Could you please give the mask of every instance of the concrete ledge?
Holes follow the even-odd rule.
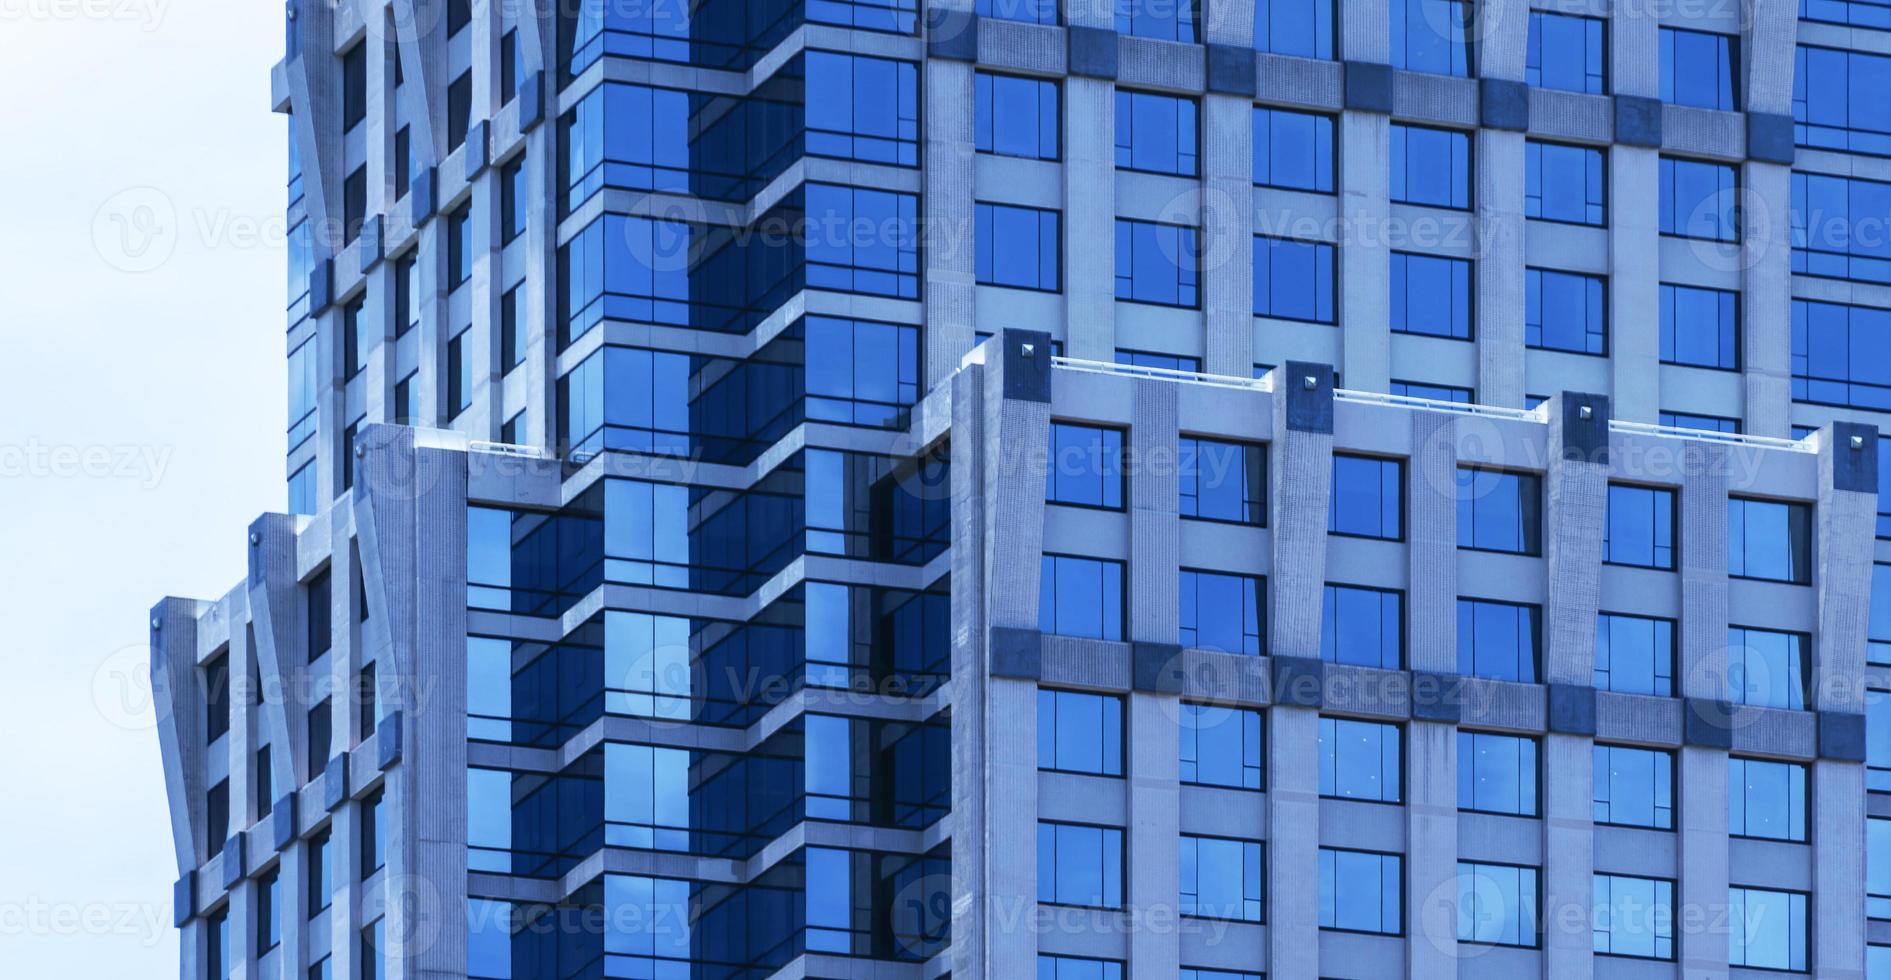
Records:
[[[1498,79],[1479,79],[1479,116],[1481,125],[1490,128],[1522,132],[1528,130],[1530,125],[1530,106],[1529,87],[1522,82]]]
[[[1850,422],[1833,422],[1832,427],[1832,458],[1833,489],[1837,490],[1875,494],[1879,492],[1878,475],[1879,440],[1877,430],[1872,426]],[[1859,440],[1854,448],[1853,439]]]
[[[1206,55],[1206,90],[1211,93],[1252,97],[1257,94],[1256,55],[1252,49],[1231,45],[1209,44]]]
[[[334,303],[334,286],[333,263],[332,259],[322,259],[315,262],[309,273],[308,287],[310,310],[310,315],[315,316],[327,310]]]
[[[1410,716],[1415,720],[1457,724],[1462,721],[1463,712],[1462,679],[1454,674],[1414,671],[1411,676]]]
[[[1846,762],[1863,763],[1867,758],[1866,720],[1864,715],[1860,714],[1827,711],[1818,713],[1818,756],[1822,759]]]
[[[325,810],[332,812],[338,809],[348,798],[347,754],[343,753],[330,759],[323,774],[323,798]]]
[[[358,238],[358,249],[359,271],[364,275],[372,271],[385,257],[386,222],[384,215],[376,214],[365,219]]]
[[[463,152],[462,160],[464,179],[469,183],[486,170],[491,161],[490,148],[490,123],[486,120],[480,120],[469,128]]]
[[[1733,706],[1725,701],[1696,698],[1687,698],[1683,705],[1683,745],[1724,750],[1731,750],[1733,743]]]
[[[409,191],[410,217],[409,222],[411,227],[419,229],[436,214],[438,205],[438,170],[429,166],[413,176]]]
[[[181,928],[195,916],[196,900],[195,876],[194,872],[187,872],[173,884],[173,926]]]
[[[1321,708],[1324,703],[1324,662],[1313,658],[1275,656],[1270,660],[1272,700],[1277,705],[1294,707]]]
[[[1593,737],[1597,730],[1597,709],[1596,692],[1593,687],[1579,685],[1551,684],[1548,688],[1548,730],[1553,733],[1587,736]]]
[[[545,96],[543,72],[534,71],[527,74],[521,81],[518,93],[518,128],[521,133],[528,131],[543,121]]]
[[[275,802],[272,808],[271,819],[273,836],[272,841],[274,847],[279,851],[287,848],[297,839],[299,828],[297,817],[298,794],[291,792]]]
[[[1534,88],[1529,90],[1531,135],[1596,144],[1612,143],[1614,106],[1609,96]]]
[[[1345,61],[1344,65],[1343,108],[1350,110],[1388,114],[1392,112],[1394,101],[1392,68],[1388,65],[1365,62]]]
[[[1138,641],[1133,643],[1131,649],[1133,690],[1150,693],[1181,695],[1184,688],[1184,676],[1182,668],[1180,645]]]
[[[990,676],[1037,681],[1042,678],[1042,657],[1043,635],[1036,630],[1002,627],[993,627],[990,631],[988,642]]]
[[[1115,81],[1118,73],[1118,35],[1113,31],[1090,27],[1072,26],[1066,28],[1068,72],[1072,75]]]
[[[935,7],[928,8],[927,53],[928,58],[972,62],[977,61],[980,18],[970,9]]]
[[[1066,74],[1068,61],[1067,41],[1062,28],[989,18],[980,19],[977,35],[979,66],[1055,75]]]
[[[1792,166],[1796,156],[1793,119],[1790,115],[1748,112],[1746,116],[1746,151],[1749,158],[1758,161]]]
[[[1614,97],[1614,141],[1626,145],[1657,148],[1662,146],[1662,116],[1663,104],[1657,99],[1636,96],[1618,95]]]
[[[402,755],[403,721],[402,711],[393,711],[381,720],[376,727],[377,769],[384,771],[390,768],[400,760]]]
[[[225,890],[233,888],[244,877],[245,859],[245,834],[238,832],[227,839],[222,850],[222,884]]]

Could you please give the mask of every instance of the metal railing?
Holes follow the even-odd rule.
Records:
[[[1734,433],[1726,433],[1703,429],[1661,425],[1623,420],[1610,420],[1610,430],[1631,434],[1715,442],[1742,447],[1776,449],[1787,451],[1816,454],[1819,448],[1810,440],[1799,440]]]
[[[1335,389],[1335,400],[1459,414],[1488,418],[1533,422],[1547,422],[1547,416],[1541,405],[1535,409],[1523,409],[1472,403],[1466,403],[1349,389]]]
[[[1054,366],[1081,372],[1131,377],[1142,377],[1248,390],[1273,391],[1271,377],[1250,378],[1129,365],[1058,356],[1053,356],[1052,361]]]

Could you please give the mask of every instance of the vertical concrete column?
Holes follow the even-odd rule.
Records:
[[[953,783],[955,891],[954,973],[972,976],[1031,976],[1036,971],[1037,937],[1027,926],[1036,898],[1036,676],[1040,647],[1036,627],[1051,386],[1048,335],[1007,329],[987,350],[985,368],[961,373],[954,382],[955,444],[965,447],[954,467],[954,643]]]
[[[1607,292],[1611,381],[1615,415],[1628,421],[1654,423],[1659,413],[1659,289],[1660,245],[1658,209],[1648,204],[1659,199],[1659,163],[1658,150],[1618,143],[1610,148],[1607,163],[1610,279]]]
[[[1128,608],[1135,688],[1128,700],[1129,739],[1127,895],[1129,907],[1151,915],[1128,934],[1131,980],[1168,980],[1179,970],[1179,937],[1176,929],[1149,925],[1173,921],[1165,913],[1176,908],[1179,896],[1178,851],[1172,843],[1179,833],[1179,697],[1151,677],[1179,656],[1179,486],[1174,467],[1162,463],[1174,459],[1178,441],[1178,384],[1142,378],[1135,382],[1129,443],[1138,455],[1130,480],[1131,561]]]
[[[1651,98],[1659,97],[1659,9],[1645,5],[1622,4],[1613,9],[1607,22],[1610,88],[1615,94]]]
[[[1315,980],[1319,975],[1318,924],[1320,804],[1317,709],[1276,705],[1267,711],[1267,824],[1266,899],[1268,976],[1285,980]]]
[[[1742,0],[1740,56],[1744,63],[1740,77],[1746,87],[1739,108],[1748,112],[1791,116],[1794,90],[1797,31],[1797,11],[1795,5],[1774,3],[1766,0]]]
[[[973,203],[975,198],[974,69],[969,62],[933,58],[924,65],[926,132],[923,206],[925,215],[925,346],[927,387],[935,385],[958,369],[962,356],[971,348],[975,334],[975,244]]]
[[[562,325],[557,322],[556,272],[557,236],[556,192],[562,177],[555,163],[555,122],[541,122],[527,133],[526,179],[531,191],[527,207],[524,256],[525,268],[523,315],[527,320],[525,335],[528,345],[525,352],[526,422],[522,436],[530,446],[555,446],[559,438],[556,401],[556,353]],[[519,28],[529,74],[535,62],[543,63],[535,48],[524,39],[536,31],[535,18],[525,16]],[[555,116],[555,106],[543,108],[544,115]],[[537,97],[544,101],[550,97],[541,92]]]
[[[417,446],[412,429],[374,424],[362,434],[353,516],[371,588],[380,588],[390,643],[378,669],[398,679],[389,708],[402,711],[400,761],[387,771],[383,802],[390,841],[401,845],[390,850],[380,894],[362,893],[359,919],[347,933],[384,915],[384,957],[391,978],[465,974],[466,966],[467,800],[466,685],[466,468],[463,454]],[[349,971],[355,942],[337,948],[338,972]]]
[[[1478,360],[1477,398],[1482,403],[1521,408],[1524,395],[1525,342],[1524,203],[1525,141],[1523,133],[1484,128],[1475,133],[1475,165],[1476,315],[1475,338]]]
[[[1820,759],[1812,769],[1817,791],[1808,802],[1813,806],[1814,896],[1813,974],[1822,977],[1864,977],[1864,933],[1855,925],[1865,918],[1865,825],[1858,817],[1867,810],[1863,765],[1863,693],[1856,681],[1865,671],[1877,501],[1878,436],[1873,426],[1838,422],[1821,431],[1815,577],[1818,600],[1813,706],[1819,713]]]
[[[1114,86],[1110,81],[1073,75],[1063,82],[1066,111],[1064,186],[1066,239],[1070,246],[1066,262],[1066,301],[1065,350],[1072,357],[1109,362],[1114,360],[1115,262]]]
[[[1390,250],[1388,239],[1390,216],[1389,190],[1390,124],[1388,115],[1347,110],[1339,121],[1339,175],[1341,234],[1339,239],[1341,346],[1343,376],[1348,387],[1361,390],[1387,391],[1390,383]]]
[[[1548,462],[1545,483],[1544,541],[1548,581],[1555,584],[1547,594],[1544,609],[1543,681],[1549,684],[1588,688],[1593,685],[1595,630],[1600,603],[1601,547],[1606,528],[1608,483],[1610,401],[1605,397],[1564,392],[1553,398],[1549,409]]]
[[[1406,885],[1412,936],[1407,944],[1408,971],[1413,980],[1457,976],[1457,875],[1458,838],[1456,729],[1449,720],[1457,715],[1456,691],[1430,685],[1414,686],[1413,722],[1407,728],[1407,818]],[[1416,675],[1454,675],[1457,577],[1455,481],[1461,423],[1468,427],[1470,420],[1429,412],[1410,412],[1411,455],[1407,463],[1406,527],[1408,574],[1406,599],[1407,665]]]
[[[1410,980],[1451,980],[1459,975],[1457,932],[1457,886],[1458,826],[1456,726],[1447,722],[1413,720],[1406,728],[1406,905],[1410,919],[1410,936],[1406,944]]]
[[[1524,262],[1525,192],[1524,131],[1528,126],[1528,92],[1523,88],[1528,40],[1529,0],[1486,0],[1476,5],[1475,44],[1483,128],[1475,134],[1476,341],[1478,357],[1477,399],[1484,404],[1521,407],[1524,396]]]
[[[1203,199],[1204,253],[1208,260],[1203,272],[1206,368],[1211,374],[1247,377],[1252,372],[1254,331],[1253,304],[1254,197],[1253,184],[1253,101],[1248,97],[1211,94],[1203,98],[1205,195]],[[1210,7],[1239,7],[1250,17],[1253,7],[1239,4],[1215,4]]]
[[[1725,921],[1712,914],[1728,907],[1727,745],[1728,649],[1727,520],[1728,452],[1740,450],[1691,440],[1685,444],[1680,509],[1682,610],[1677,668],[1679,693],[1683,698],[1684,747],[1677,753],[1678,857],[1677,909],[1698,909],[1710,913],[1693,924],[1676,929],[1678,957],[1685,977],[1726,977],[1729,947]]]
[[[1580,920],[1581,928],[1565,928],[1573,917],[1566,914],[1565,909],[1590,910],[1593,900],[1593,741],[1585,735],[1550,732],[1542,740],[1542,771],[1554,775],[1544,780],[1543,814],[1545,866],[1542,873],[1544,926],[1543,939],[1545,975],[1549,980],[1581,980],[1595,975],[1593,941],[1586,914]]]
[[[1741,353],[1745,400],[1745,431],[1757,435],[1786,438],[1790,434],[1792,289],[1790,223],[1791,172],[1788,166],[1750,161],[1741,166],[1741,244],[1737,255],[1741,266]]]
[[[1270,523],[1273,544],[1268,647],[1276,685],[1281,684],[1283,659],[1318,660],[1320,646],[1321,608],[1326,562],[1326,517],[1330,500],[1333,433],[1332,368],[1291,360],[1272,372],[1274,440],[1270,447]],[[1270,977],[1310,980],[1318,976],[1317,918],[1319,823],[1318,701],[1285,703],[1278,695],[1268,714],[1268,970]]]

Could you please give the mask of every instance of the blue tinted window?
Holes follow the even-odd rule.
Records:
[[[1158,371],[1176,371],[1188,373],[1201,373],[1201,362],[1199,358],[1191,356],[1122,349],[1118,348],[1114,353],[1114,363],[1121,366]],[[1057,342],[1053,341],[1053,351],[1057,350]]]
[[[1393,68],[1461,77],[1469,77],[1473,5],[1471,0],[1390,0],[1392,20],[1391,48]]]
[[[1538,916],[1538,869],[1500,864],[1459,862],[1457,868],[1457,937],[1460,942],[1533,948],[1539,945]]]
[[[1603,152],[1599,149],[1531,141],[1526,144],[1526,217],[1599,226],[1606,223],[1606,179]]]
[[[1178,980],[1262,980],[1262,975],[1254,973],[1234,971],[1187,968],[1182,968],[1178,975]],[[1870,980],[1878,980],[1874,975]]]
[[[1180,705],[1180,782],[1257,790],[1262,789],[1265,764],[1263,718],[1257,710],[1184,703]]]
[[[469,281],[472,277],[475,248],[473,238],[473,227],[470,203],[448,216],[448,289],[455,289]]]
[[[691,806],[700,807],[706,794],[699,788],[693,802],[689,750],[613,743],[604,746],[604,809],[607,845],[627,848],[687,851],[691,846]],[[816,715],[808,718],[806,782],[811,795],[819,785],[822,722]],[[844,800],[845,786],[839,792]]]
[[[477,872],[509,873],[512,869],[513,815],[511,774],[503,770],[470,767],[467,771],[467,829],[468,869]]]
[[[1460,730],[1457,734],[1458,779],[1458,808],[1463,810],[1525,816],[1538,815],[1538,746],[1535,740],[1520,737]]]
[[[1891,664],[1891,564],[1878,563],[1873,565],[1872,581],[1869,605],[1868,638],[1868,662],[1875,664]]]
[[[1265,887],[1262,859],[1263,846],[1260,842],[1182,835],[1179,844],[1180,915],[1261,922]]]
[[[1050,428],[1050,453],[1046,500],[1053,503],[1114,509],[1122,509],[1125,489],[1125,477],[1122,465],[1123,453],[1123,434],[1120,430],[1069,423],[1052,422]]]
[[[511,904],[497,900],[468,897],[467,902],[467,975],[470,980],[510,980],[514,977],[512,959],[513,925],[514,916]]]
[[[905,410],[918,399],[918,332],[913,326],[810,315],[805,322],[807,409],[808,418],[845,424],[881,426],[904,424]]]
[[[1196,175],[1198,163],[1198,106],[1193,100],[1164,95],[1118,89],[1115,94],[1115,160],[1118,169],[1187,176]]]
[[[1533,268],[1526,271],[1526,345],[1530,347],[1586,354],[1607,355],[1607,305],[1605,280],[1600,277]]]
[[[1335,144],[1333,120],[1330,116],[1257,106],[1253,112],[1253,182],[1258,185],[1333,194],[1335,169]]]
[[[1729,628],[1729,700],[1736,704],[1797,710],[1808,708],[1806,697],[1810,665],[1807,655],[1807,637],[1803,634],[1734,626]]]
[[[1114,0],[1116,33],[1126,35],[1189,43],[1197,43],[1195,0],[1172,0],[1172,2],[1152,3],[1145,0]]]
[[[525,157],[521,157],[505,168],[502,177],[502,241],[510,243],[525,232],[528,218],[528,205],[532,197]]]
[[[1037,980],[1123,980],[1123,967],[1120,962],[1040,954],[1037,959]]]
[[[1662,283],[1660,287],[1660,358],[1662,362],[1701,367],[1734,370],[1740,368],[1738,292]]]
[[[1865,700],[1867,789],[1880,792],[1891,791],[1891,692],[1868,688]]]
[[[1119,218],[1115,221],[1115,296],[1119,300],[1192,308],[1199,306],[1199,255],[1196,228]]]
[[[1266,522],[1266,449],[1260,446],[1184,436],[1178,442],[1179,500],[1180,517],[1264,526]]]
[[[1729,576],[1755,578],[1804,584],[1810,581],[1810,542],[1811,508],[1805,504],[1731,497],[1728,502],[1729,540]]]
[[[1122,776],[1122,702],[1121,698],[1075,692],[1040,689],[1038,693],[1038,765],[1040,769],[1113,776]]]
[[[1334,31],[1336,22],[1332,0],[1257,0],[1255,14],[1255,50],[1307,58],[1330,59],[1334,56]]]
[[[1662,27],[1660,31],[1660,98],[1666,103],[1720,110],[1737,110],[1735,78],[1738,70],[1735,39],[1727,35]]]
[[[1467,340],[1472,337],[1471,263],[1466,260],[1393,251],[1391,258],[1391,331]]]
[[[1326,717],[1319,721],[1320,796],[1393,803],[1401,802],[1402,753],[1400,729],[1395,725]]]
[[[1802,893],[1734,887],[1729,889],[1730,921],[1731,928],[1729,961],[1731,965],[1766,969],[1803,971],[1807,969],[1809,944],[1808,897]]]
[[[1739,239],[1737,184],[1736,173],[1732,166],[1705,162],[1662,157],[1659,162],[1659,229],[1662,234],[1693,238],[1732,242]]]
[[[1800,300],[1792,301],[1792,383],[1794,400],[1891,411],[1891,310]]]
[[[1592,94],[1604,94],[1607,85],[1604,19],[1581,17],[1533,10],[1530,15],[1526,64],[1526,83],[1533,86]]]
[[[1051,81],[979,72],[975,78],[975,145],[979,152],[1041,160],[1058,160],[1060,155],[1059,85]]]
[[[1593,748],[1593,821],[1600,824],[1672,829],[1674,816],[1674,780],[1673,757],[1670,753],[1656,750],[1597,744]]]
[[[315,481],[315,464],[312,462],[302,465],[288,480],[288,491],[287,512],[293,514],[314,515],[317,509],[317,493]]]
[[[1333,457],[1333,471],[1328,533],[1396,540],[1402,540],[1403,486],[1403,463],[1398,460],[1343,455],[1335,453]]]
[[[1891,284],[1891,237],[1882,232],[1884,216],[1891,212],[1891,183],[1794,171],[1791,177],[1791,217],[1793,241],[1793,271],[1799,274]]]
[[[308,903],[307,914],[312,919],[317,912],[330,908],[335,886],[332,864],[333,850],[330,845],[330,832],[324,831],[308,841],[305,855],[307,872]]]
[[[1471,205],[1471,151],[1470,134],[1460,131],[1394,124],[1391,128],[1391,200],[1395,202],[1467,210]]]
[[[1403,668],[1403,593],[1397,591],[1329,584],[1323,590],[1321,659],[1328,662],[1394,670]]]
[[[1657,959],[1673,959],[1674,953],[1673,881],[1621,875],[1595,874],[1594,879],[1594,903],[1593,914],[1594,950],[1596,954]]]
[[[1663,411],[1658,414],[1658,424],[1665,427],[1689,429],[1727,434],[1737,434],[1741,432],[1741,422],[1737,419],[1689,413]]]
[[[1663,569],[1674,569],[1674,522],[1676,507],[1674,492],[1666,489],[1615,484],[1610,484],[1608,491],[1607,519],[1604,531],[1603,553],[1605,562]]]
[[[1052,822],[1038,822],[1038,899],[1039,903],[1091,907],[1116,908],[1122,906],[1123,842],[1121,829]]]
[[[1474,402],[1474,392],[1469,388],[1396,380],[1391,381],[1392,395],[1460,404],[1468,404]]]
[[[281,901],[279,871],[273,869],[258,881],[255,895],[256,907],[255,911],[256,941],[254,953],[259,958],[279,945],[281,938]]]
[[[1729,833],[1734,836],[1802,842],[1807,839],[1807,767],[1801,764],[1729,757]]]
[[[1536,555],[1541,553],[1541,478],[1537,475],[1464,467],[1457,470],[1457,543],[1460,548]]]
[[[1884,0],[1799,0],[1799,15],[1801,19],[1851,25],[1884,30],[1891,29],[1891,4]],[[1880,980],[1880,974],[1868,967],[1868,980]],[[1891,957],[1887,957],[1886,968],[1891,970]],[[1874,947],[1872,955],[1876,957],[1879,947]]]
[[[677,969],[687,972],[692,946],[690,905],[692,887],[690,882],[619,874],[604,875],[603,894],[604,907],[613,911],[606,918],[602,947],[615,970],[631,975],[660,976]]]
[[[1323,323],[1336,323],[1335,248],[1331,244],[1256,236],[1253,249],[1254,315]]]
[[[1867,822],[1866,846],[1867,864],[1867,917],[1879,920],[1891,919],[1891,819],[1869,818]]]
[[[806,84],[806,149],[809,154],[912,167],[918,165],[918,68],[913,63],[824,51],[808,51],[805,56]]]
[[[976,281],[981,284],[1054,292],[1060,289],[1061,252],[1060,215],[1058,211],[978,202],[975,206],[976,237]]]
[[[1460,675],[1535,684],[1538,677],[1540,637],[1540,606],[1460,598],[1457,604],[1457,666]]]
[[[1323,929],[1396,935],[1403,932],[1402,897],[1403,884],[1402,858],[1397,855],[1322,847],[1319,851],[1320,886],[1319,891],[1319,926]]]
[[[1891,57],[1863,52],[1803,46],[1796,49],[1794,101],[1795,141],[1798,145],[1877,155],[1891,154],[1891,103],[1882,94],[1891,90]]]
[[[1259,577],[1184,570],[1180,573],[1180,644],[1185,647],[1253,655],[1259,655],[1265,652],[1264,581]]]
[[[287,417],[289,421],[287,442],[291,453],[316,432],[316,399],[319,387],[318,374],[317,343],[307,340],[288,355],[288,400]]]
[[[1123,627],[1123,562],[1047,554],[1042,557],[1039,610],[1040,630],[1046,633],[1110,640],[1121,640]]]
[[[807,246],[807,283],[810,288],[858,292],[913,299],[918,297],[918,259],[919,227],[916,195],[833,185],[810,184],[806,188]]]
[[[1600,690],[1664,697],[1673,696],[1674,648],[1674,622],[1670,620],[1602,612],[1598,617],[1593,684]]]

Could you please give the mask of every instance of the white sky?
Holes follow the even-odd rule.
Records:
[[[0,974],[13,977],[174,977],[178,969],[169,890],[176,876],[157,743],[147,705],[122,706],[118,683],[126,667],[145,662],[146,612],[162,596],[220,597],[241,579],[248,521],[284,505],[284,118],[270,112],[269,69],[281,58],[283,5],[273,0],[0,0]]]

